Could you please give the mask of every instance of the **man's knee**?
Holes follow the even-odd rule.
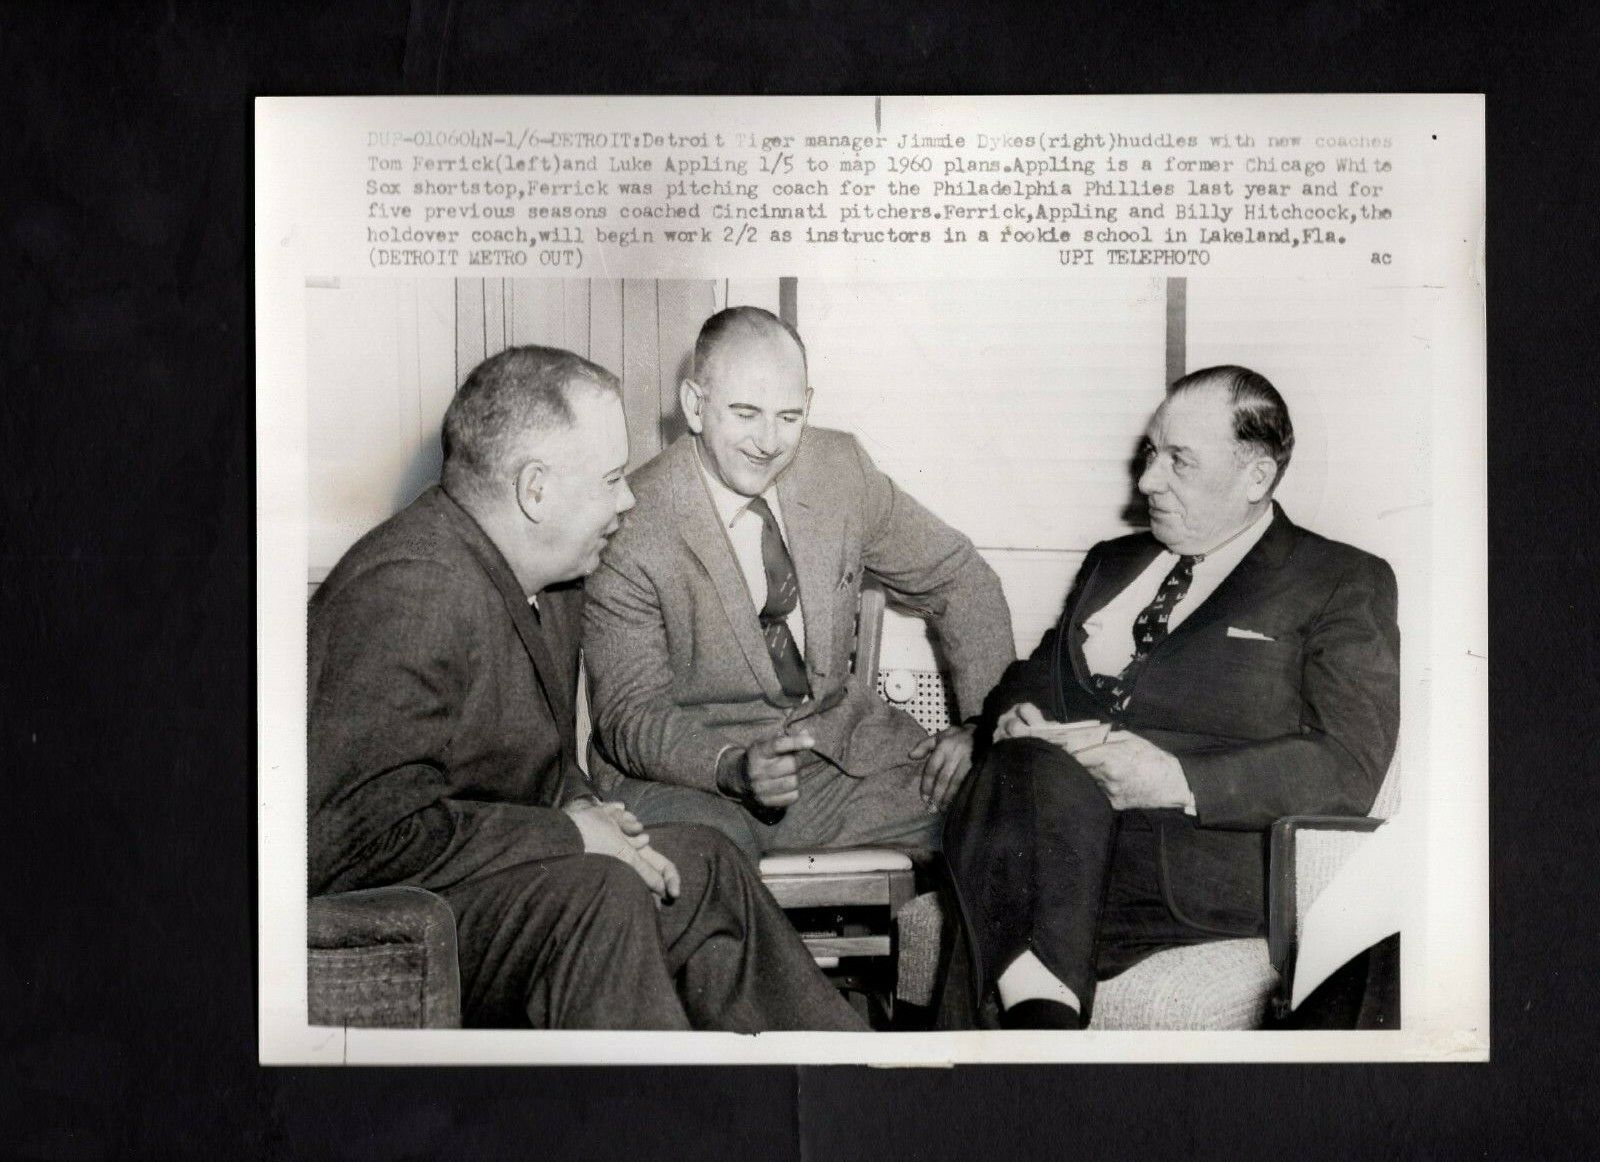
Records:
[[[991,794],[1043,797],[1055,802],[1081,804],[1088,809],[1108,806],[1104,793],[1090,774],[1077,760],[1060,748],[1042,739],[1024,737],[1001,740],[993,745],[984,762],[970,776],[985,783]]]
[[[755,861],[744,847],[718,828],[699,823],[675,823],[652,830],[652,840],[656,847],[677,865],[681,874],[687,874],[690,864],[707,867],[709,879],[745,878],[759,879]]]
[[[671,843],[693,850],[710,853],[721,852],[736,852],[740,849],[738,844],[720,829],[704,822],[676,822],[662,825],[653,833],[664,837]]]
[[[446,891],[445,896],[457,916],[458,928],[469,924],[478,934],[474,940],[544,940],[552,932],[565,933],[564,940],[594,931],[605,931],[619,937],[625,932],[642,933],[656,924],[654,897],[637,872],[620,860],[607,855],[584,853],[553,860],[514,866],[460,890]]]
[[[628,779],[620,786],[618,796],[652,834],[663,824],[697,824],[713,828],[727,836],[753,861],[759,860],[764,844],[756,822],[741,804],[713,793],[687,788]]]
[[[975,787],[993,792],[1009,787],[1026,787],[1052,768],[1064,765],[1065,753],[1042,740],[1031,738],[1012,738],[996,741],[968,776]]]
[[[570,899],[582,908],[619,920],[643,921],[654,925],[655,915],[653,894],[637,871],[621,860],[609,855],[583,853],[563,862],[555,877]]]
[[[691,828],[697,833],[712,834],[736,848],[752,863],[758,862],[765,848],[758,824],[744,807],[736,802],[703,792],[697,792],[691,809],[683,811],[672,823],[678,827]]]
[[[1059,747],[1040,738],[1023,736],[998,740],[991,746],[988,756],[988,763],[1027,768],[1063,764],[1070,757]]]

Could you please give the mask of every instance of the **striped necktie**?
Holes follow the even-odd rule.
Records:
[[[766,601],[758,616],[768,651],[784,692],[797,701],[809,697],[810,689],[803,661],[786,619],[796,608],[799,598],[798,582],[796,572],[775,517],[765,499],[757,497],[746,507],[763,522],[761,548],[767,587]]]

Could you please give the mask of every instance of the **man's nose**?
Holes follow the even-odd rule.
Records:
[[[758,449],[762,455],[769,455],[775,452],[779,446],[779,439],[776,421],[772,420],[765,423],[757,432],[756,439]]]
[[[1139,474],[1136,485],[1140,493],[1147,496],[1162,490],[1165,484],[1165,475],[1161,472],[1159,458],[1152,456],[1145,463]]]
[[[632,509],[636,503],[636,499],[627,481],[623,480],[615,512],[620,515]]]

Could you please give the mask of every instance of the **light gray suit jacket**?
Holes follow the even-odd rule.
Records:
[[[618,773],[715,792],[717,756],[728,746],[746,747],[774,733],[785,712],[785,699],[766,648],[749,591],[699,469],[693,437],[684,435],[636,473],[630,482],[638,500],[587,583],[583,646],[591,684],[594,734],[590,773],[602,791],[614,784]],[[877,470],[853,436],[812,427],[777,485],[805,623],[805,660],[814,698],[822,702],[836,688],[845,688],[843,701],[807,721],[820,750],[853,775],[864,776],[906,762],[906,752],[925,734],[907,714],[884,703],[865,682],[851,682],[859,592],[865,576],[876,577],[896,603],[926,617],[933,624],[951,672],[960,714],[972,716],[1015,655],[1010,616],[998,579],[967,538],[943,523]]]

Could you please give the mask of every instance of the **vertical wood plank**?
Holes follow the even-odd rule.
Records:
[[[629,470],[649,460],[660,449],[659,400],[658,297],[656,280],[630,279],[623,281],[623,320],[622,383],[630,449]]]
[[[508,333],[508,345],[538,344],[544,346],[572,349],[567,341],[564,280],[519,278],[506,280],[510,305]]]
[[[620,377],[623,370],[623,284],[621,279],[594,279],[589,285],[589,358]]]
[[[484,279],[484,324],[486,353],[492,355],[504,350],[508,345],[506,287],[507,280],[503,278]]]
[[[417,476],[425,475],[429,481],[437,479],[442,459],[440,436],[442,420],[459,382],[454,376],[453,329],[455,325],[455,287],[444,280],[423,279],[417,285],[418,368],[422,441],[423,452],[419,454]]]
[[[588,280],[569,279],[561,281],[564,319],[562,333],[563,337],[562,346],[587,358],[593,359],[590,334],[590,312],[591,284]]]
[[[396,286],[398,416],[403,468],[392,504],[397,510],[439,479],[441,464],[440,423],[449,397],[446,393],[443,405],[437,405],[438,392],[429,390],[433,366],[427,357],[433,342],[432,320],[426,317],[429,291],[436,285],[435,280],[409,280]]]
[[[417,361],[421,341],[416,330],[417,279],[351,279],[336,287],[308,289],[305,350],[308,397],[306,403],[307,565],[330,568],[354,541],[413,497],[406,493],[413,476],[411,461],[417,438]],[[445,333],[445,358],[454,359],[449,330]]]
[[[658,284],[659,304],[658,348],[659,366],[659,402],[658,427],[663,446],[678,437],[684,429],[678,404],[679,381],[691,372],[693,347],[701,326],[716,309],[716,283],[711,280],[663,280]]]
[[[395,293],[397,416],[402,440],[413,443],[423,438],[422,401],[418,293],[418,284],[414,279],[394,284]]]
[[[746,280],[728,280],[726,292],[726,306],[750,305],[762,308],[776,315],[780,314],[781,305],[778,279],[750,279]]]
[[[483,280],[476,278],[459,278],[455,280],[456,334],[456,358],[455,379],[457,384],[461,383],[475,366],[485,358],[483,307],[484,300]]]
[[[1169,385],[1187,373],[1186,337],[1187,333],[1187,282],[1185,277],[1168,277],[1166,281],[1166,381]]]
[[[780,318],[792,327],[798,328],[798,320],[797,316],[798,306],[797,280],[794,276],[778,278],[778,293],[779,307],[777,313]]]

